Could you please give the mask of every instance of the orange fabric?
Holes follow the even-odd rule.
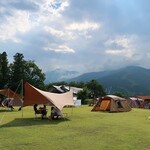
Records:
[[[45,98],[47,97],[45,97],[40,93],[35,90],[37,89],[35,89],[31,86],[29,85],[31,84],[25,83],[24,90],[24,101],[23,106],[28,106],[36,104],[46,104],[50,102]]]
[[[21,99],[22,99],[22,96],[16,93],[10,89],[2,89],[1,91],[0,89],[0,94],[3,95],[8,98]]]
[[[100,110],[100,106],[96,106],[92,109],[95,111],[99,111]]]
[[[57,108],[61,110],[64,106],[70,105],[72,106],[74,105],[73,100],[73,92],[71,91],[64,93],[60,94],[54,93],[43,91],[39,89],[38,89],[26,82],[25,84],[24,91],[24,101],[23,106],[28,106],[36,104],[47,104],[56,106]]]
[[[150,95],[147,95],[143,96],[136,96],[139,98],[144,99],[142,100],[149,99],[150,99]]]
[[[101,110],[106,110],[108,107],[110,103],[110,100],[104,100],[101,102],[100,109]]]

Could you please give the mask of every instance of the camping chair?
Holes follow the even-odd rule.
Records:
[[[39,113],[41,115],[41,119],[42,119],[46,118],[47,114],[47,111],[46,106],[42,108],[40,106],[40,109],[37,109],[37,104],[34,105],[35,118],[39,118],[37,116]]]
[[[62,113],[61,110],[55,107],[51,107],[51,120],[56,119],[62,119],[63,120],[67,117],[67,113]]]
[[[40,114],[42,118],[42,114],[41,111],[37,109],[37,104],[36,104],[33,106],[35,117],[37,120],[38,116],[36,115]]]
[[[68,113],[62,113],[61,118],[63,120],[67,119],[68,115]]]
[[[41,115],[41,112],[35,112],[35,118],[38,118],[37,114],[38,116],[38,114]]]
[[[59,116],[58,114],[54,116],[57,117],[59,119],[63,120],[67,119],[68,115],[68,113],[61,113]]]
[[[42,113],[39,111],[34,111],[35,116],[35,120],[36,119],[40,118],[38,116],[39,114],[41,119],[42,117]]]

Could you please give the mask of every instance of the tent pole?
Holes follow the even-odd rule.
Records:
[[[2,123],[4,116],[5,116],[6,110],[5,111],[2,117],[1,116],[0,125]]]
[[[22,79],[17,87],[17,89],[16,89],[14,94],[13,96],[14,98],[14,96],[17,92],[17,91],[22,83]]]
[[[71,115],[72,117],[73,113],[73,107],[75,106],[72,106]]]
[[[23,88],[24,84],[23,86],[23,79],[21,80],[22,86],[21,85],[22,89],[21,92],[22,90],[22,99],[24,102],[23,93],[24,93]],[[22,104],[22,110],[21,108],[22,112],[22,119],[23,117],[23,101]]]
[[[23,117],[23,106],[22,108],[22,119]]]

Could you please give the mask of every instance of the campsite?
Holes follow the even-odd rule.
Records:
[[[76,107],[64,108],[62,111],[68,113],[68,117],[64,120],[56,120],[52,121],[46,120],[34,119],[33,107],[29,106],[23,109],[23,117],[22,115],[22,111],[17,112],[17,106],[14,111],[7,110],[7,111],[0,109],[0,117],[1,121],[0,128],[0,140],[1,138],[0,147],[1,150],[17,150],[15,149],[27,150],[25,149],[32,150],[34,149],[41,150],[49,149],[54,150],[73,150],[77,149],[84,150],[86,149],[91,150],[111,150],[146,150],[150,150],[150,129],[149,131],[150,122],[147,118],[149,115],[149,109],[141,109],[135,108],[128,112],[124,113],[112,113],[96,111],[91,113],[92,108],[86,105],[82,105],[84,106]]]
[[[150,17],[150,0],[47,0],[0,0],[0,150],[150,150],[150,49],[150,31],[149,27]]]
[[[98,100],[94,106],[84,105],[75,106],[74,103],[73,92],[72,90],[62,93],[54,93],[46,91],[41,90],[35,87],[27,82],[25,82],[24,87],[24,96],[19,95],[11,90],[7,89],[0,90],[0,94],[5,96],[13,101],[14,101],[13,110],[9,107],[1,105],[0,110],[0,140],[1,138],[0,147],[1,150],[32,149],[42,150],[47,149],[56,150],[73,150],[78,149],[82,150],[86,149],[93,150],[100,150],[98,149],[107,150],[129,150],[127,149],[136,150],[146,150],[150,149],[150,132],[149,128],[150,122],[149,115],[149,109],[139,108],[141,107],[132,108],[130,107],[131,99],[130,100],[113,95],[109,95],[105,96]],[[66,114],[60,118],[56,118],[52,120],[48,117],[52,112],[51,108],[55,106],[62,111],[62,114]],[[34,104],[38,104],[39,108],[45,103],[47,112],[45,118],[41,117],[41,113],[37,115],[34,109]],[[21,110],[20,108],[18,104],[21,104]]]

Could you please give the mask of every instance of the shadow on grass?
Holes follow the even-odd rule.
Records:
[[[46,119],[42,119],[42,120],[39,118],[34,119],[36,118],[17,118],[13,120],[12,121],[7,123],[0,126],[0,128],[17,127],[31,126],[44,125],[56,125],[65,121],[71,121],[67,118],[66,117],[63,121],[62,119],[52,120],[53,121]]]
[[[7,113],[12,112],[10,113],[15,112],[19,112],[16,110],[5,109],[1,109],[0,112],[9,112]]]

